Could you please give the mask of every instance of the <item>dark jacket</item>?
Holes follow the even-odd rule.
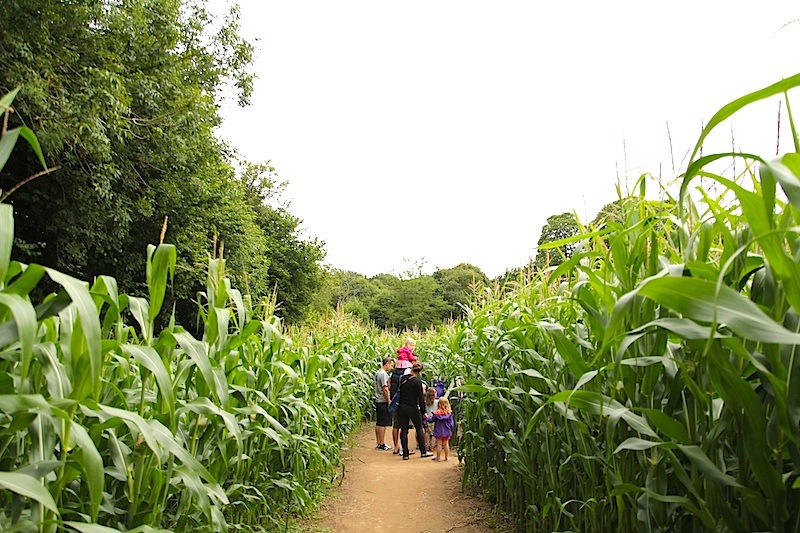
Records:
[[[393,397],[398,387],[401,380],[404,376],[407,369],[401,368],[394,368],[390,376],[390,397]]]
[[[421,412],[425,414],[425,400],[423,391],[422,382],[419,378],[411,375],[403,377],[400,384],[400,392],[399,403],[401,406],[405,405],[413,407],[418,407]]]

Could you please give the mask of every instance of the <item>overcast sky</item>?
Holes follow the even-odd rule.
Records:
[[[256,42],[255,91],[249,108],[224,107],[221,133],[249,162],[272,161],[281,179],[289,182],[290,211],[303,220],[304,234],[324,240],[329,266],[364,274],[399,273],[424,260],[426,273],[465,262],[475,265],[492,277],[528,262],[548,216],[574,210],[583,222],[591,221],[602,206],[616,199],[615,184],[630,185],[645,171],[667,182],[683,170],[682,160],[694,144],[704,121],[733,99],[800,72],[800,1],[582,1],[565,2],[437,0],[365,1],[241,0],[243,35]],[[777,98],[722,126],[706,150],[731,147],[731,127],[738,148],[775,155],[778,105]],[[790,149],[787,135],[780,148]]]

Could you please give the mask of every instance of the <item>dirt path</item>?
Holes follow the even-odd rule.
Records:
[[[323,504],[319,517],[307,524],[309,531],[344,533],[388,533],[447,532],[496,533],[506,531],[499,526],[489,504],[461,491],[462,471],[454,450],[450,462],[435,462],[428,458],[421,458],[418,451],[406,462],[390,451],[375,450],[374,425],[365,424],[356,436],[353,448],[344,452],[346,465],[343,483]],[[408,494],[402,506],[397,503],[398,494]],[[415,442],[412,429],[409,433],[409,442]],[[387,441],[391,443],[390,429]]]

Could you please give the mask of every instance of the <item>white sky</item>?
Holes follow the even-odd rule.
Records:
[[[426,272],[468,261],[493,277],[529,261],[548,216],[574,210],[583,222],[591,221],[602,206],[614,200],[618,173],[623,187],[647,171],[668,181],[683,170],[681,160],[693,146],[702,125],[726,102],[799,72],[800,22],[800,1],[579,1],[565,2],[437,0],[365,1],[240,0],[245,38],[257,39],[255,92],[249,108],[224,107],[221,133],[249,162],[272,161],[282,181],[287,179],[291,213],[303,219],[304,232],[326,242],[327,265],[370,275],[401,272],[423,260]],[[774,99],[719,130],[715,152],[731,147],[731,126],[740,149],[775,155],[778,100]],[[671,133],[676,172],[672,168],[666,122]],[[782,136],[781,151],[789,148],[789,136]],[[789,132],[784,105],[781,128]]]

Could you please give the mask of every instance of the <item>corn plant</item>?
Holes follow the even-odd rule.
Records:
[[[277,318],[230,285],[223,257],[209,258],[206,288],[198,293],[202,334],[198,339],[169,317],[159,322],[175,269],[176,249],[168,244],[148,247],[145,296],[119,294],[115,279],[102,275],[89,284],[40,265],[11,262],[15,220],[10,205],[0,206],[0,525],[7,531],[154,531],[168,528],[181,531],[274,530],[313,508],[340,471],[339,451],[362,420],[371,401],[371,372],[388,349],[389,337],[340,319],[295,333],[300,339],[296,344]],[[25,137],[42,157],[29,130],[4,131],[0,146],[1,164],[6,162],[17,135]],[[45,278],[60,290],[37,302],[32,295]],[[13,94],[1,100],[8,111]]]
[[[25,126],[8,129],[8,119],[13,110],[12,104],[20,88],[18,87],[0,98],[0,112],[2,116],[2,122],[0,122],[0,172],[4,168],[19,138],[23,138],[34,152],[42,166],[43,170],[33,175],[28,177],[12,186],[7,190],[0,190],[0,202],[4,201],[20,187],[35,179],[58,169],[47,167],[38,139],[32,130]]]
[[[468,401],[465,422],[466,482],[476,484],[514,515],[521,530],[626,531],[800,531],[800,380],[800,360],[794,355],[800,342],[800,285],[798,219],[800,204],[800,148],[774,162],[742,152],[699,156],[704,139],[721,122],[749,103],[785,93],[800,83],[797,75],[737,100],[722,108],[705,127],[675,197],[663,190],[661,202],[645,199],[646,177],[637,184],[639,195],[620,199],[618,213],[577,237],[550,245],[577,244],[575,255],[557,267],[540,273],[511,295],[488,295],[438,342],[441,354],[463,361]],[[731,157],[745,160],[745,171],[729,179],[712,170],[716,161]],[[718,183],[724,190],[714,197],[703,187],[692,190],[697,177]]]

